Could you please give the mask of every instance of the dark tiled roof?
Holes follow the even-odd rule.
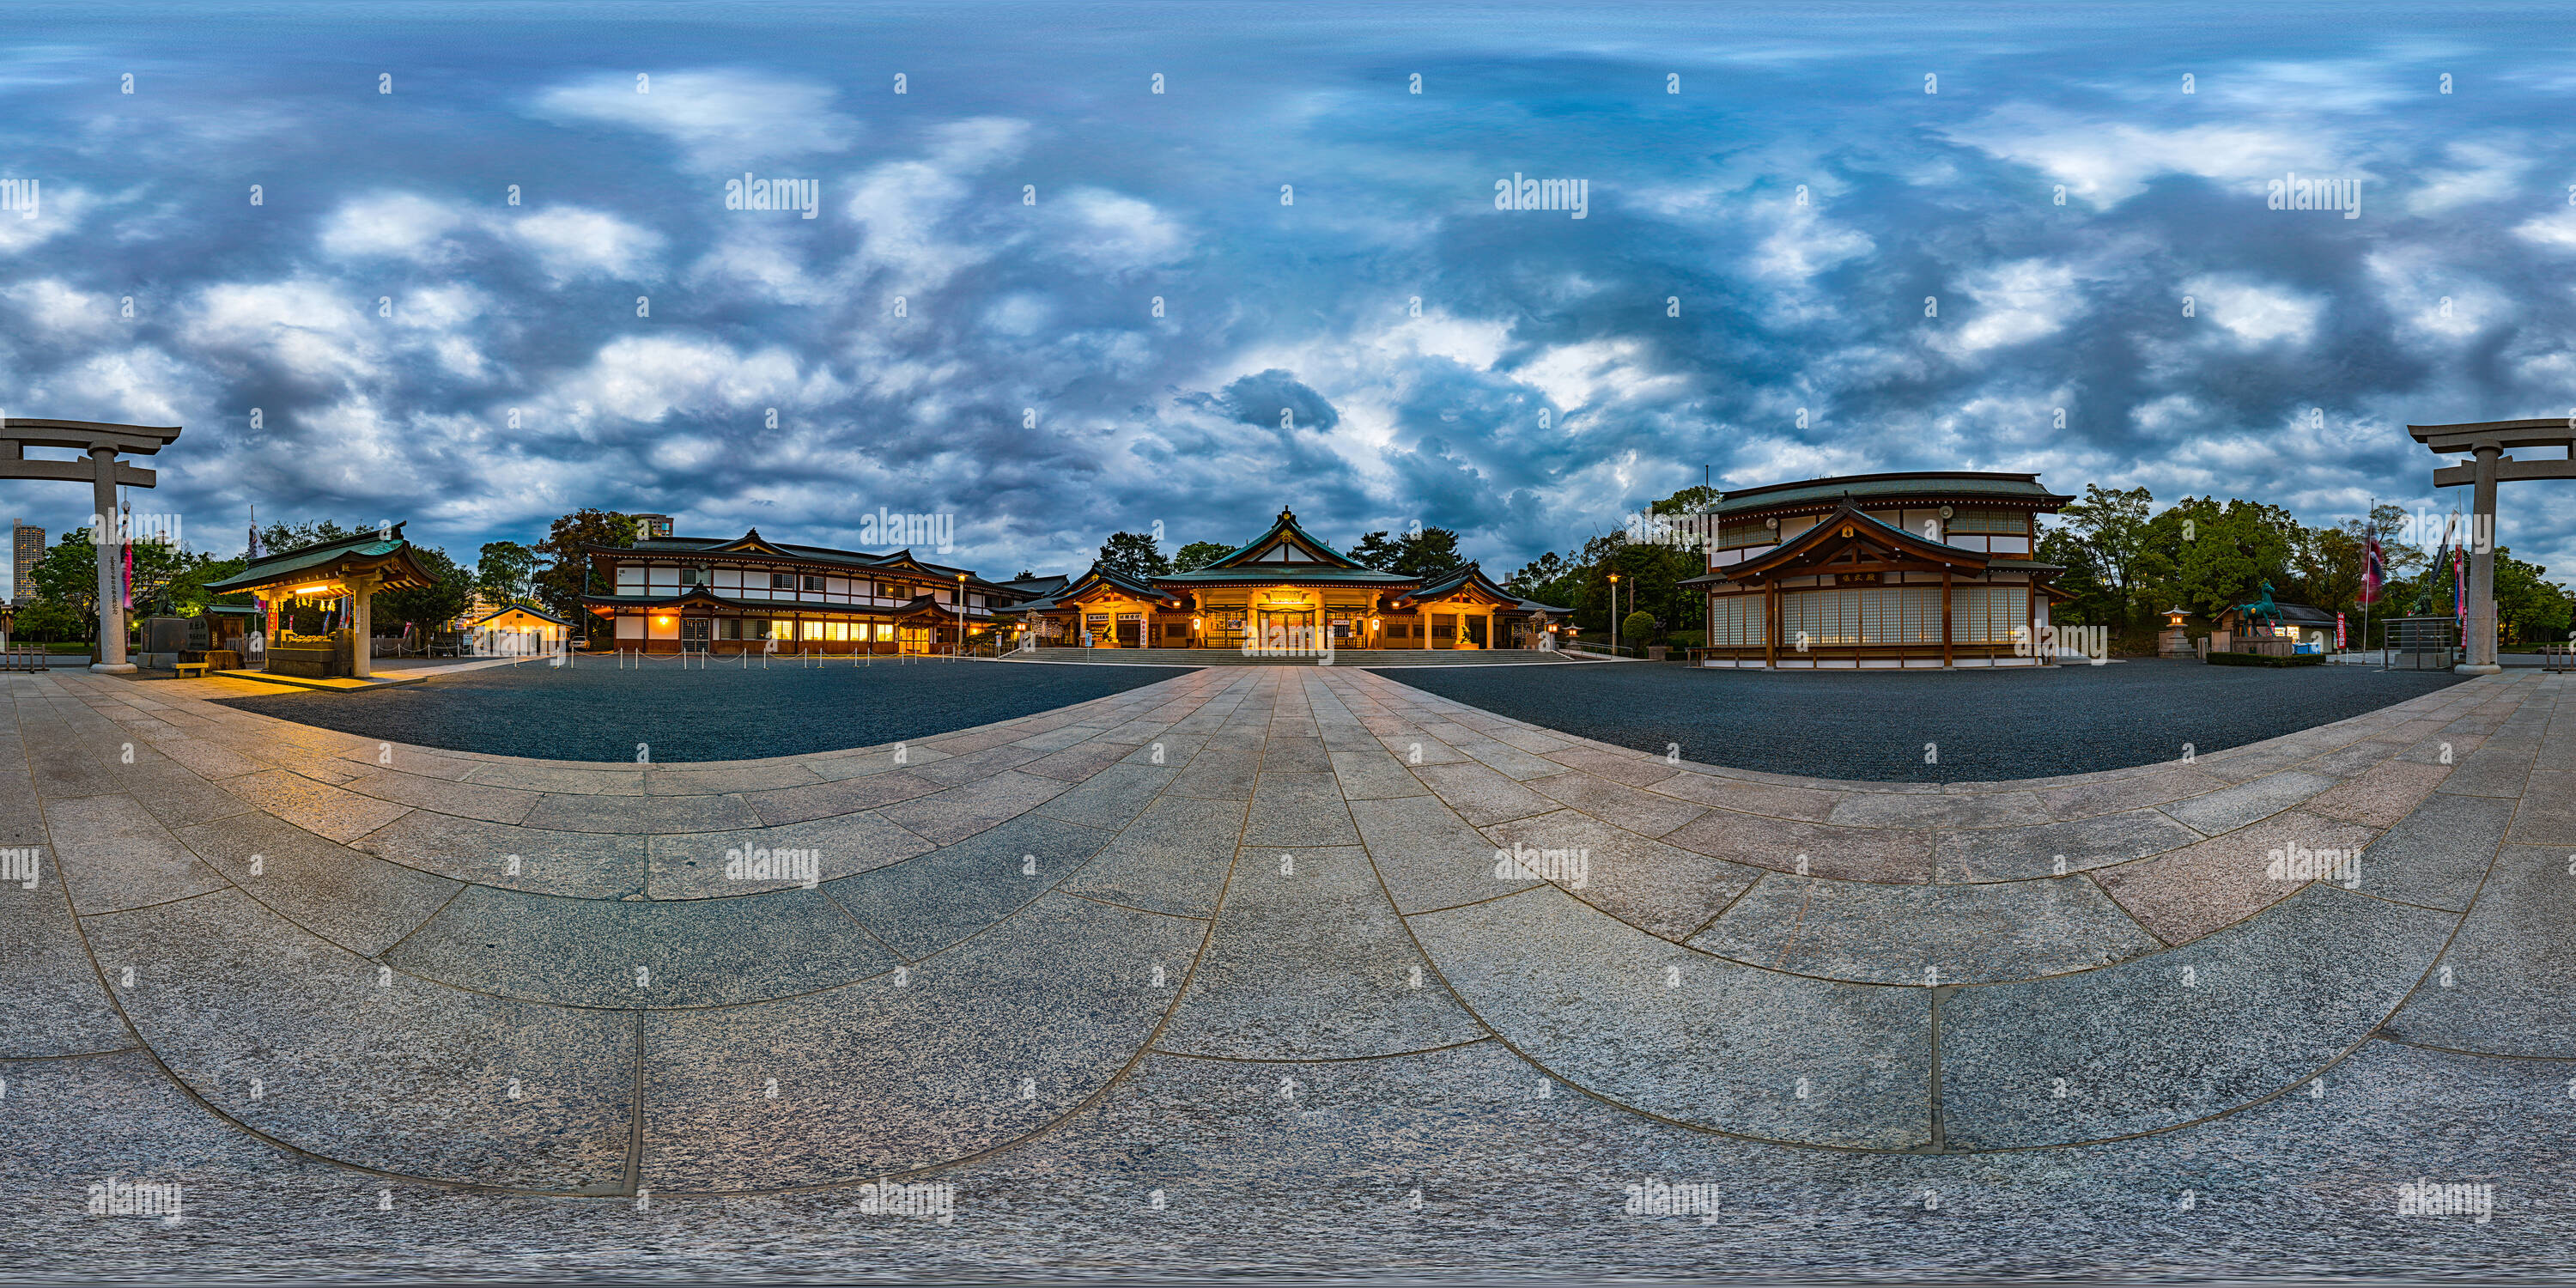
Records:
[[[1829,505],[1848,495],[1856,504],[1873,500],[1983,500],[2006,501],[2052,509],[2074,498],[2051,493],[2037,482],[2037,474],[1965,472],[1918,472],[1847,476],[1769,485],[1728,494],[1712,508],[1715,514],[1731,517],[1783,507]]]

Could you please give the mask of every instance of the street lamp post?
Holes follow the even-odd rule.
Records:
[[[1617,586],[1619,574],[1613,572],[1607,575],[1610,586],[1610,648],[1614,658],[1617,653],[1619,624]]]
[[[959,633],[955,648],[954,655],[962,657],[967,631],[967,618],[966,603],[968,574],[960,572],[957,576],[958,585],[957,594],[957,608],[959,623]]]

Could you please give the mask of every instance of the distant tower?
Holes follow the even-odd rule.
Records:
[[[632,514],[627,517],[637,520],[643,525],[641,539],[652,540],[669,539],[673,532],[673,521],[670,516],[658,514]]]
[[[46,529],[27,525],[13,519],[12,564],[12,604],[22,606],[30,602],[34,594],[31,576],[33,570],[45,557]]]

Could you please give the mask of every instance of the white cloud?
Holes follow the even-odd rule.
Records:
[[[2264,181],[2292,169],[2348,177],[2338,136],[2322,130],[2269,128],[2233,122],[2158,129],[2126,122],[2085,119],[2052,109],[2018,105],[1997,111],[1971,126],[1946,132],[1947,138],[2038,171],[2043,179],[2066,184],[2070,195],[2103,209],[2142,193],[2149,182],[2166,174],[2185,174],[2221,181],[2261,199]]]
[[[1186,254],[1190,248],[1187,231],[1148,202],[1103,189],[1079,187],[1066,194],[1055,208],[1059,213],[1050,247],[1103,272],[1133,271],[1166,265]]]
[[[2193,297],[2195,316],[2215,323],[2250,348],[2285,339],[2304,345],[2312,336],[2323,307],[2323,301],[2239,279],[2203,276],[2184,282],[2183,293]]]
[[[2468,204],[2501,200],[2514,196],[2522,177],[2530,168],[2531,160],[2490,144],[2452,143],[2446,153],[2458,168],[2427,174],[2421,187],[2408,195],[2405,205],[2410,213],[2421,215],[2438,213]]]
[[[2576,208],[2569,208],[2522,222],[2513,229],[2514,234],[2521,239],[2552,251],[2576,251]]]
[[[2038,259],[2030,259],[1999,265],[1969,276],[1962,285],[1976,307],[1955,331],[1943,332],[1935,344],[1956,357],[1988,349],[2024,343],[2058,332],[2085,306],[2071,267]]]
[[[658,275],[651,262],[665,244],[661,235],[601,211],[575,206],[552,206],[516,217],[497,216],[494,229],[531,255],[542,269],[559,281],[590,274],[622,278],[645,278]]]
[[[538,96],[533,114],[554,122],[604,124],[659,134],[675,142],[694,168],[719,172],[750,169],[808,155],[846,151],[860,130],[857,120],[829,109],[836,92],[826,85],[752,71],[706,70],[655,75],[642,94],[633,75],[601,75],[551,89]]]
[[[10,177],[32,177],[36,185],[32,211],[21,209],[0,211],[0,256],[17,254],[79,227],[88,211],[97,204],[97,199],[85,190],[75,187],[58,187],[45,183],[41,176],[14,174]]]
[[[30,325],[27,333],[66,337],[97,336],[111,329],[116,321],[116,300],[104,294],[81,291],[54,277],[19,283],[0,291],[0,297],[8,298]]]
[[[439,201],[413,193],[396,192],[372,195],[345,203],[324,220],[320,240],[321,251],[335,259],[398,258],[418,262],[440,262],[451,258],[460,250],[448,237],[472,222],[468,212],[455,203]]]

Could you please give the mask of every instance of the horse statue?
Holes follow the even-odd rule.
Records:
[[[2241,617],[2249,621],[2269,620],[2276,628],[2282,623],[2282,614],[2274,599],[2274,586],[2266,579],[2260,583],[2260,597],[2248,603],[2236,605],[2235,609]]]

